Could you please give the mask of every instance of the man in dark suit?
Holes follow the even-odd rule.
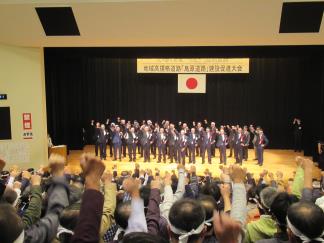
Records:
[[[178,137],[176,132],[174,128],[171,128],[169,131],[168,137],[168,141],[170,157],[170,163],[173,163],[173,158],[176,162],[177,161],[177,157],[176,144],[178,140]]]
[[[178,160],[180,164],[181,162],[184,166],[185,164],[186,151],[187,145],[187,140],[188,140],[186,135],[185,134],[185,130],[181,130],[180,132],[179,143],[179,156],[180,158]]]
[[[167,137],[168,140],[170,126],[169,126],[170,124],[168,120],[163,120],[162,123],[162,127],[164,128],[164,132]],[[170,157],[169,144],[167,140],[166,147],[166,151],[167,159],[171,158]]]
[[[108,139],[108,133],[105,129],[105,125],[103,124],[102,124],[99,131],[99,135],[98,140],[100,152],[100,158],[104,160],[106,159],[106,146]]]
[[[152,134],[151,143],[151,152],[153,156],[153,159],[156,159],[157,149],[157,135],[159,131],[159,127],[158,124],[154,124],[156,125],[152,126],[152,130],[153,130]]]
[[[203,124],[204,129],[205,128],[209,127],[208,120],[206,119],[204,119]]]
[[[243,155],[243,149],[245,141],[244,135],[242,131],[242,128],[238,128],[238,130],[234,140],[234,153],[236,161],[238,164],[242,165]]]
[[[95,126],[95,122],[96,121],[92,120],[91,121],[87,131],[87,143],[90,144],[95,144],[95,142],[94,138],[96,125]]]
[[[139,128],[138,132],[137,133],[139,141],[138,144],[138,151],[140,155],[140,158],[144,157],[143,156],[143,148],[142,143],[141,143],[144,132],[144,129],[145,125],[141,125]]]
[[[159,133],[157,134],[156,141],[157,146],[158,150],[158,163],[162,162],[161,161],[162,155],[163,157],[163,162],[166,163],[166,152],[167,136],[164,131],[164,129],[162,126],[159,130]]]
[[[263,156],[264,148],[268,145],[269,141],[265,135],[264,136],[263,131],[264,130],[260,129],[256,139],[257,153],[258,163],[256,163],[260,166],[264,165],[263,164]]]
[[[136,162],[136,146],[138,139],[138,138],[135,132],[135,128],[133,127],[131,127],[126,133],[124,136],[125,139],[127,144],[129,159],[130,162]]]
[[[93,139],[95,144],[95,155],[98,156],[99,144],[100,128],[101,130],[100,125],[99,121],[98,123],[97,121],[96,126],[94,131],[94,135]]]
[[[207,150],[208,162],[210,165],[211,163],[211,147],[215,142],[215,140],[213,140],[212,135],[209,128],[206,128],[206,132],[203,134],[202,139],[202,151],[201,155],[202,159],[202,164],[206,163],[205,162],[205,154]]]
[[[252,140],[252,143],[254,151],[254,160],[257,160],[257,151],[256,140],[258,132],[258,127],[256,130],[253,125],[250,125],[249,129],[250,131],[250,140]]]
[[[177,135],[177,137],[175,141],[176,161],[177,163],[181,163],[181,155],[180,140],[180,135],[177,131],[176,129],[175,131]]]
[[[302,127],[301,120],[297,118],[295,118],[293,122],[293,126],[294,144],[294,151],[297,152],[297,151],[300,152],[302,151],[302,131],[303,131]]]
[[[145,126],[144,129],[143,134],[141,139],[141,143],[143,148],[144,158],[144,162],[150,162],[150,148],[152,135],[150,131],[148,126]]]
[[[227,158],[226,155],[226,147],[228,143],[228,139],[223,129],[220,130],[220,135],[218,137],[216,146],[219,148],[220,154],[220,164],[224,164],[223,163],[226,165]]]
[[[184,122],[182,126],[182,130],[184,130],[185,135],[187,138],[187,140],[190,132],[190,130],[186,122]],[[185,156],[188,156],[188,146],[186,146],[185,151]]]
[[[108,129],[109,136],[108,141],[109,149],[110,153],[110,157],[113,157],[113,147],[112,140],[115,130],[115,124],[113,123],[111,123]]]
[[[127,143],[123,136],[125,135],[128,130],[128,128],[127,128],[125,119],[121,119],[120,122],[120,129],[123,135],[122,138],[122,154],[125,159],[126,155],[126,151]]]
[[[133,125],[133,126],[135,130],[135,131],[136,136],[137,134],[138,140],[139,141],[140,141],[140,134],[139,135],[140,131],[140,126],[137,120],[134,120]],[[140,149],[141,147],[140,142],[138,142],[137,141],[137,146],[136,144],[137,149],[137,153],[140,153]]]
[[[234,148],[235,146],[236,129],[236,127],[235,126],[231,126],[231,128],[229,128],[229,135],[228,140],[230,151],[229,157],[232,157]]]
[[[189,157],[189,163],[191,163],[195,164],[195,155],[197,144],[198,139],[198,135],[196,133],[195,128],[191,128],[191,131],[188,137],[188,141]]]
[[[122,136],[123,136],[120,130],[120,127],[118,126],[116,126],[114,134],[112,140],[112,142],[114,150],[114,160],[117,160],[117,152],[118,154],[118,158],[120,162],[121,160],[121,154],[122,140]]]
[[[202,142],[204,133],[204,129],[201,124],[201,122],[199,122],[198,121],[197,126],[196,132],[198,137],[196,152],[197,156],[201,156],[202,148]]]
[[[248,127],[246,126],[244,126],[243,135],[244,133],[244,139],[243,154],[243,158],[246,162],[248,159],[248,150],[250,142],[250,132],[249,134]]]

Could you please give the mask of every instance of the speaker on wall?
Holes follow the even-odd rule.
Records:
[[[1,123],[0,130],[0,140],[9,140],[12,138],[11,131],[11,126],[10,111],[10,107],[0,107],[0,125]]]

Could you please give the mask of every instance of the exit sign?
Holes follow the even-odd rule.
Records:
[[[7,94],[0,94],[0,100],[7,100]]]

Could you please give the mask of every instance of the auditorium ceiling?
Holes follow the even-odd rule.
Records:
[[[242,0],[133,0],[68,0],[64,1],[46,0],[0,0],[0,43],[22,46],[35,47],[109,46],[107,47],[142,46],[250,46],[275,45],[324,45],[324,33],[322,20],[324,1]]]

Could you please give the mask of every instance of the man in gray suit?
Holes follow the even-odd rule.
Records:
[[[143,134],[141,138],[141,143],[143,148],[144,156],[144,162],[150,162],[150,146],[152,142],[151,140],[152,136],[151,132],[149,131],[149,127],[147,126],[145,126]]]
[[[156,137],[156,142],[158,150],[158,163],[162,162],[161,161],[162,155],[163,157],[163,162],[166,163],[166,148],[167,138],[167,134],[165,134],[164,129],[162,126],[159,130],[159,132]]]

